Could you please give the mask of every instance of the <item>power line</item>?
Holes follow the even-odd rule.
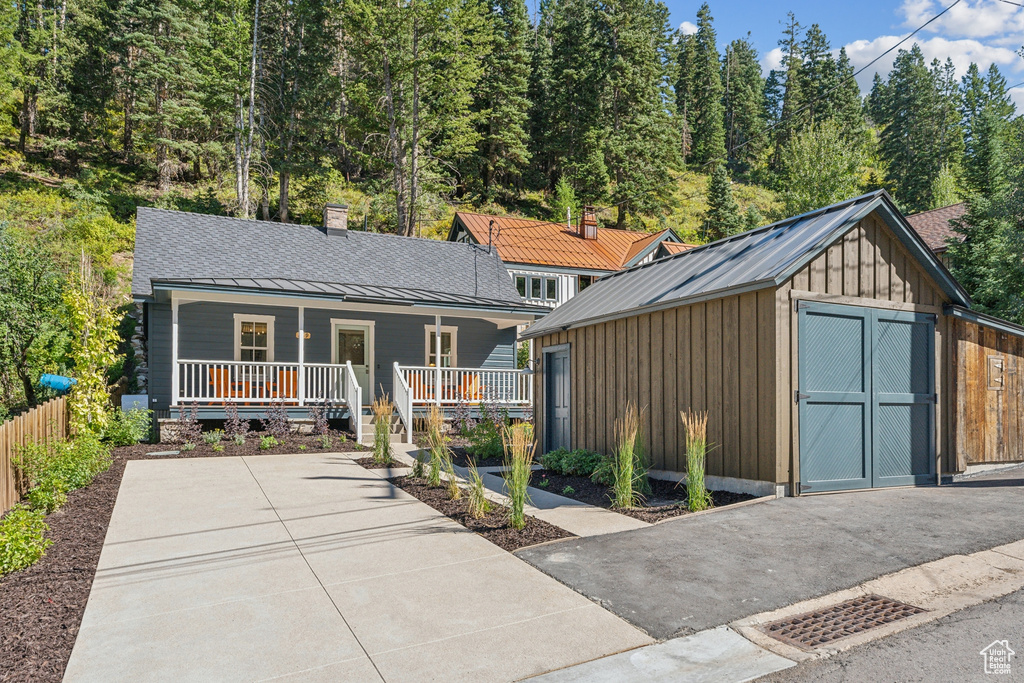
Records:
[[[929,25],[944,15],[963,0],[955,0],[953,3],[928,20],[895,44],[849,76],[850,79],[854,79],[881,59],[899,47]],[[822,99],[829,96],[846,82],[841,81],[827,91],[819,95],[795,112],[777,121],[763,130],[762,136],[766,135],[784,123],[788,122]],[[612,209],[635,199],[640,195],[635,195],[600,209]],[[751,138],[733,148],[734,150],[742,148],[759,138]],[[711,160],[700,166],[702,170],[719,160]],[[656,188],[678,181],[674,179],[668,182],[654,186]],[[1019,4],[1008,0],[999,0],[1011,4]]]

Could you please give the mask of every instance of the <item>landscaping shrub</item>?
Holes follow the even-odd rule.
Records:
[[[708,417],[706,412],[694,413],[688,412],[680,414],[686,434],[686,447],[687,469],[686,483],[687,487],[687,501],[689,509],[694,512],[704,510],[713,506],[712,498],[705,485],[705,471],[707,447],[707,427]]]
[[[567,486],[563,488],[562,493],[563,495],[570,496],[576,493],[575,489],[571,486]]]
[[[371,406],[374,417],[374,430],[373,461],[380,465],[391,465],[394,459],[394,455],[391,443],[391,428],[394,411],[394,405],[386,394],[374,400]]]
[[[183,446],[191,446],[191,448],[183,447],[183,450],[191,450],[199,443],[202,436],[202,428],[198,420],[198,402],[193,402],[187,415],[182,407],[179,408],[179,418],[177,426],[177,441],[183,444]]]
[[[152,411],[139,408],[127,411],[115,410],[104,432],[103,439],[115,447],[134,445],[148,439],[150,432]]]
[[[262,430],[275,438],[278,442],[283,441],[289,436],[291,430],[287,410],[282,403],[271,403],[267,410],[265,419],[260,419]]]
[[[227,403],[225,407],[226,420],[224,432],[226,437],[230,439],[237,445],[244,445],[246,438],[249,433],[249,421],[240,418],[237,405],[233,403]]]
[[[464,435],[468,434],[470,430],[475,424],[470,415],[470,403],[466,401],[460,401],[454,409],[452,425],[454,430],[457,434]]]
[[[610,464],[612,477],[612,506],[616,508],[630,508],[637,507],[641,500],[641,496],[636,487],[639,474],[638,465],[641,438],[641,431],[640,427],[642,415],[633,403],[628,403],[625,414],[621,420],[615,420],[615,445]]]
[[[268,435],[260,437],[259,450],[268,450],[275,447],[279,445],[279,441],[275,436],[271,435]]]
[[[529,499],[528,489],[535,448],[532,426],[527,422],[505,428],[503,436],[506,476],[506,492],[509,502],[509,524],[514,529],[523,529],[526,523],[524,508]]]
[[[321,434],[319,440],[321,449],[326,450],[330,448],[332,444],[332,440],[330,435],[326,433]]]
[[[309,408],[309,418],[313,421],[312,433],[315,435],[327,435],[329,432],[328,413],[329,407],[329,402],[314,405]]]
[[[224,435],[222,430],[216,429],[202,434],[202,438],[205,443],[212,446],[220,443]]]
[[[507,411],[503,409],[499,410],[494,406],[487,403],[481,403],[481,416],[478,422],[470,428],[466,435],[469,441],[467,450],[475,459],[483,459],[500,457],[504,453],[503,436],[506,429],[510,423]]]
[[[491,508],[491,503],[485,496],[486,488],[478,471],[475,464],[470,464],[469,471],[468,502],[468,512],[470,516],[476,519],[484,518]]]
[[[44,536],[48,528],[44,520],[44,513],[40,510],[32,510],[23,505],[15,505],[0,521],[0,577],[30,566],[43,556],[46,550],[53,542]]]
[[[66,492],[87,486],[97,474],[106,470],[111,462],[109,448],[89,431],[72,440],[62,440],[45,443],[31,443],[16,450],[15,465],[23,474],[31,485],[26,497],[33,508],[48,512],[58,509],[66,502]]]
[[[598,453],[584,449],[578,449],[571,451],[564,449],[558,449],[541,456],[540,460],[542,465],[548,470],[558,474],[590,477],[607,461],[606,457]]]

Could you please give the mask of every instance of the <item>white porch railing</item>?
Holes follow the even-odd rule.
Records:
[[[412,443],[412,436],[413,432],[412,423],[412,394],[408,383],[398,363],[394,362],[393,385],[394,401],[401,421],[405,428],[407,443]]]
[[[461,403],[491,403],[507,406],[517,406],[531,404],[533,396],[532,375],[523,370],[504,369],[441,368],[417,366],[400,366],[396,363],[394,367],[397,388],[399,375],[409,388],[411,405],[425,405],[433,403],[440,405],[457,405]]]
[[[340,366],[344,371],[344,378],[345,392],[350,408],[351,423],[355,432],[355,440],[357,444],[362,443],[362,388],[356,376],[351,362],[347,362],[346,366]]]
[[[330,364],[265,363],[230,361],[210,361],[182,360],[177,362],[177,404],[197,403],[263,403],[280,402],[297,405],[328,402],[339,404],[349,404],[348,398],[352,397],[361,402],[361,396],[355,396],[345,381],[346,366]],[[300,383],[300,371],[304,381]]]

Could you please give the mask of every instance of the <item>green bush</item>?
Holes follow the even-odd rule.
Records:
[[[488,420],[482,420],[469,430],[468,435],[469,444],[467,448],[468,453],[476,459],[484,459],[502,457],[504,453],[502,434],[505,425]]]
[[[127,411],[115,410],[104,432],[103,439],[114,447],[134,445],[141,442],[149,437],[152,411],[141,409],[134,409]]]
[[[279,441],[273,435],[261,436],[260,439],[259,450],[267,450],[275,447],[279,445]]]
[[[0,576],[28,567],[42,557],[52,541],[44,537],[48,527],[44,520],[44,512],[37,510],[32,510],[23,505],[16,505],[0,521]]]
[[[220,443],[224,436],[223,430],[216,429],[202,434],[203,441],[210,446]]]
[[[65,504],[67,492],[86,486],[100,473],[109,468],[111,460],[109,448],[94,435],[86,433],[72,440],[64,440],[47,443],[32,443],[18,449],[14,465],[23,473],[31,485],[26,497],[33,508],[50,513]]]
[[[609,460],[604,456],[598,453],[584,449],[578,449],[571,451],[564,449],[558,449],[543,455],[540,459],[543,466],[548,470],[557,474],[590,477],[600,468]]]

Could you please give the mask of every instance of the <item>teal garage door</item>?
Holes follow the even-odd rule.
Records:
[[[802,492],[831,491],[873,487],[924,484],[934,481],[934,335],[935,315],[809,302],[799,302],[798,339],[800,476]]]

